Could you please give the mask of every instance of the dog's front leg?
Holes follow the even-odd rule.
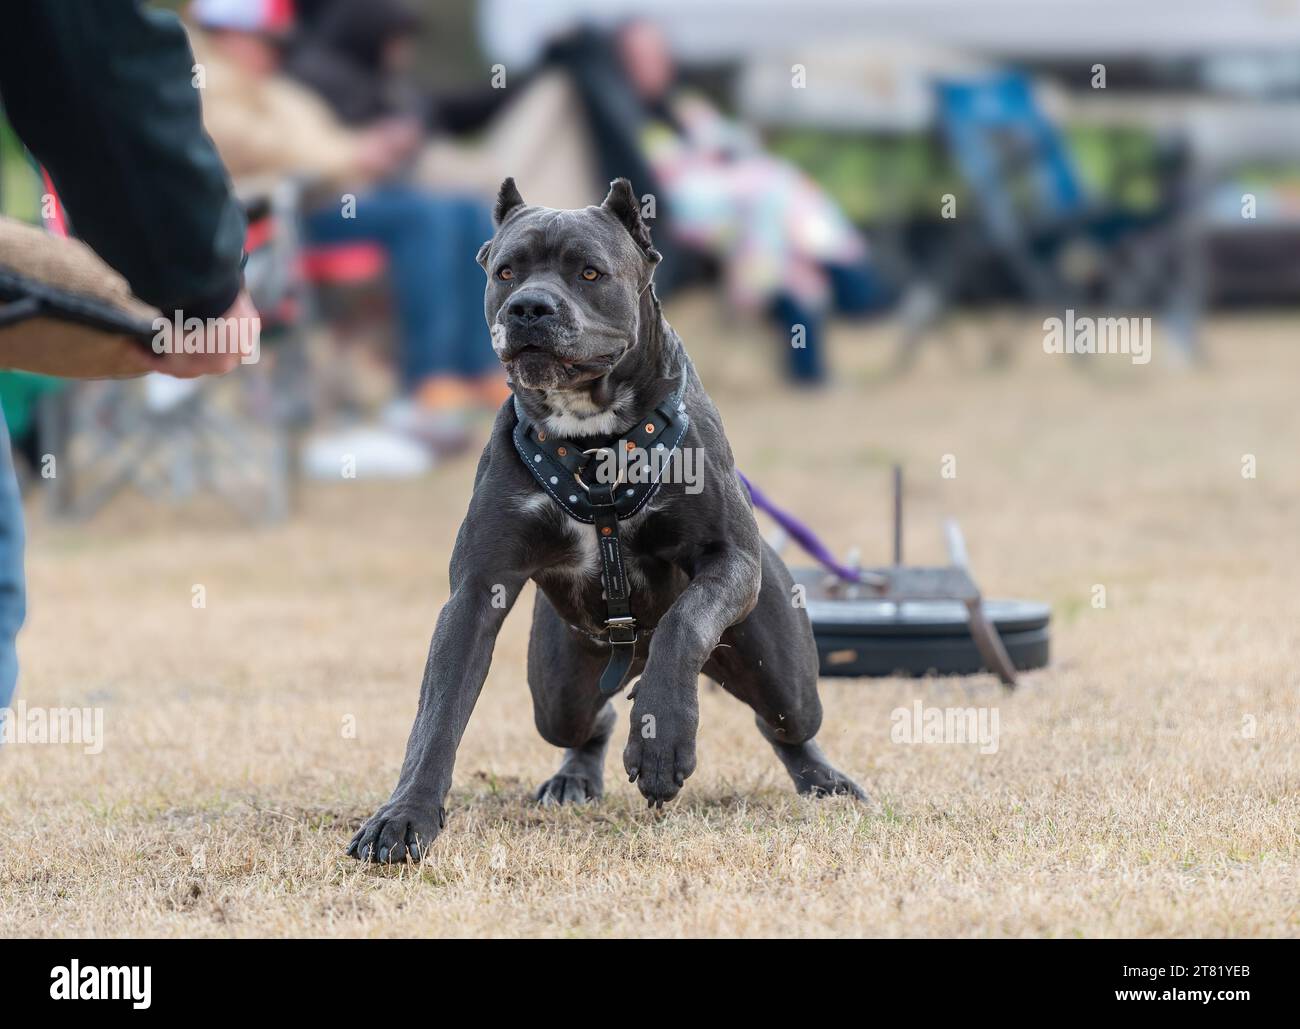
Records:
[[[761,575],[756,531],[753,539],[721,544],[699,560],[690,585],[682,592],[656,628],[643,674],[633,691],[632,725],[624,756],[625,769],[652,807],[673,799],[694,769],[698,710],[697,678],[725,630],[748,615],[758,600]]]
[[[397,785],[390,799],[362,827],[349,844],[348,853],[362,861],[393,862],[419,859],[439,834],[445,822],[445,798],[450,788],[456,752],[487,674],[499,629],[527,579],[515,571],[496,574],[463,570],[470,563],[461,557],[462,539],[452,562],[452,595],[440,613],[427,657],[418,708]]]

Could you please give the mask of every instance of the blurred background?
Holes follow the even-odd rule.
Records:
[[[514,175],[527,201],[561,208],[598,202],[612,177],[631,178],[665,257],[656,282],[663,300],[708,312],[692,350],[739,328],[743,349],[794,391],[854,386],[887,389],[931,349],[972,348],[963,368],[998,369],[1040,343],[1040,319],[1065,312],[1153,317],[1162,361],[1204,364],[1206,319],[1221,311],[1289,308],[1300,291],[1300,4],[1286,0],[1239,3],[1094,0],[818,0],[801,4],[662,0],[538,3],[509,0],[200,0],[179,8],[191,26],[207,122],[250,212],[248,278],[265,319],[266,359],[231,383],[73,384],[15,372],[0,375],[0,392],[11,435],[29,470],[54,453],[62,471],[43,485],[56,514],[86,519],[128,488],[162,501],[215,492],[252,520],[286,518],[301,478],[415,477],[478,446],[487,416],[507,395],[482,322],[476,248],[490,233],[489,206],[502,177]],[[60,210],[12,134],[0,127],[0,200],[4,213],[67,231]],[[873,327],[838,361],[829,338],[852,324]]]

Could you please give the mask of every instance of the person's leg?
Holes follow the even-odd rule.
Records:
[[[844,264],[831,263],[824,266],[830,284],[834,307],[837,312],[851,316],[861,316],[887,308],[894,298],[892,289],[866,259],[857,262]]]
[[[454,280],[454,263],[461,258],[473,266],[474,249],[467,255],[454,253],[459,201],[447,200],[406,187],[388,186],[358,197],[354,218],[346,218],[334,209],[313,212],[307,219],[308,238],[315,243],[372,241],[382,245],[387,254],[400,331],[399,371],[404,391],[411,392],[430,376],[453,371],[456,340],[463,316],[456,308],[462,302],[447,285]]]
[[[15,690],[18,672],[16,637],[25,617],[26,607],[23,552],[24,548],[23,514],[20,493],[14,470],[7,427],[0,411],[0,708],[9,708]]]
[[[479,201],[466,198],[455,202],[452,212],[456,227],[455,235],[449,242],[453,249],[454,259],[451,263],[453,278],[447,284],[447,302],[455,306],[457,330],[453,340],[454,354],[451,360],[456,370],[467,377],[477,379],[486,376],[501,376],[500,365],[491,344],[491,337],[484,318],[483,299],[485,276],[475,257],[481,244],[494,235],[489,207]]]
[[[824,378],[822,355],[822,319],[821,314],[787,294],[780,294],[771,305],[771,315],[777,329],[781,345],[788,350],[788,373],[793,381],[805,384],[816,384]]]

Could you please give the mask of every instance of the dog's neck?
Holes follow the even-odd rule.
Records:
[[[645,412],[653,408],[675,389],[687,365],[680,339],[664,319],[659,301],[651,287],[642,294],[639,313],[639,336],[637,342],[607,374],[575,390],[551,391],[516,388],[516,392],[527,416],[557,438],[574,439],[617,437],[637,423]]]

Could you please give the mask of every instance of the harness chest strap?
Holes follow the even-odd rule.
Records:
[[[594,526],[601,563],[601,578],[606,608],[605,635],[612,653],[598,685],[603,694],[613,694],[623,686],[632,664],[639,635],[619,537],[619,522],[635,514],[656,494],[661,484],[663,471],[685,434],[689,421],[682,398],[686,381],[685,373],[676,390],[621,439],[605,439],[585,448],[566,440],[556,440],[528,418],[517,397],[514,402],[517,420],[512,439],[522,461],[539,484],[571,517]],[[600,453],[618,457],[619,445],[628,453],[656,451],[659,459],[649,465],[641,481],[584,481],[583,472]]]
[[[606,606],[605,628],[611,650],[609,661],[598,683],[601,693],[612,694],[621,688],[626,679],[634,657],[638,634],[637,624],[630,605],[630,591],[627,580],[618,528],[619,520],[613,496],[614,485],[599,483],[591,487],[591,493],[596,494],[594,502],[595,525],[601,562],[601,574]]]

